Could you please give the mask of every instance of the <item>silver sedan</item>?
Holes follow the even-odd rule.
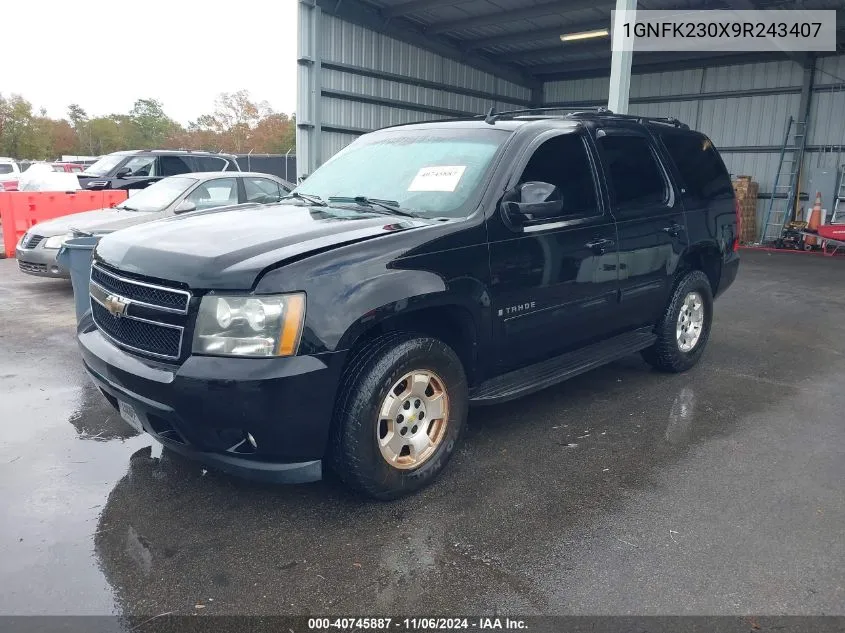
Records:
[[[167,177],[141,190],[113,208],[83,212],[64,216],[36,224],[25,233],[16,247],[16,256],[20,270],[31,275],[50,277],[69,277],[69,272],[57,263],[56,257],[59,249],[65,240],[74,236],[75,232],[99,235],[180,213],[246,203],[269,203],[276,202],[294,188],[292,184],[273,175],[248,172],[203,172]]]

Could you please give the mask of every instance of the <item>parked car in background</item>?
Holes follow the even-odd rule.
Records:
[[[363,135],[317,169],[280,204],[196,214],[132,228],[102,238],[93,254],[91,310],[78,325],[78,341],[87,370],[110,402],[135,429],[144,429],[170,448],[228,472],[277,481],[299,482],[319,479],[328,464],[353,488],[385,500],[418,490],[436,477],[459,446],[468,406],[499,403],[531,393],[635,352],[660,371],[681,372],[698,363],[708,343],[717,298],[733,283],[739,269],[738,208],[725,164],[708,138],[675,120],[616,115],[606,111],[547,117],[509,115],[398,126]],[[514,473],[530,481],[534,473]]]
[[[18,180],[22,171],[17,161],[11,158],[5,157],[0,157],[0,191],[16,191]]]
[[[50,165],[52,165],[53,169],[58,172],[75,173],[79,173],[84,172],[85,166],[80,164],[75,163],[63,162],[54,162]]]
[[[79,174],[79,181],[82,189],[143,189],[153,182],[165,177],[187,173],[204,172],[241,171],[236,159],[233,155],[187,150],[133,150],[115,152],[102,157]]]
[[[31,275],[51,277],[69,277],[69,272],[57,263],[56,257],[63,242],[76,232],[98,235],[109,233],[127,227],[182,213],[244,203],[264,204],[278,201],[293,188],[292,184],[272,175],[246,172],[229,173],[207,172],[168,177],[152,184],[113,208],[76,213],[36,224],[26,232],[17,245],[16,256],[20,270]]]

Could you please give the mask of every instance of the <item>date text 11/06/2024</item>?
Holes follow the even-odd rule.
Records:
[[[349,617],[347,618],[309,618],[307,627],[311,630],[359,630],[382,631],[427,631],[450,630],[524,630],[528,628],[524,620],[497,617],[463,618],[438,618],[434,617],[396,618],[381,618]]]

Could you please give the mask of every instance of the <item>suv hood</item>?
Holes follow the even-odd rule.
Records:
[[[113,208],[107,208],[68,215],[38,223],[28,230],[29,232],[47,237],[63,234],[75,229],[97,233],[101,232],[105,233],[147,222],[163,217],[160,212],[147,212],[125,211]]]
[[[431,225],[432,221],[396,216],[370,215],[365,212],[331,207],[312,207],[282,204],[278,205],[247,205],[217,211],[197,212],[135,227],[104,237],[95,249],[97,258],[123,271],[183,283],[192,288],[242,290],[250,289],[264,269],[292,258],[358,241],[375,238],[396,231]]]

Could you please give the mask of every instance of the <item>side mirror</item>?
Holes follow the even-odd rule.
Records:
[[[127,176],[131,173],[131,169],[127,167],[123,167],[116,172],[115,175],[116,178],[123,178]]]
[[[563,211],[563,198],[561,192],[555,185],[544,182],[530,181],[518,185],[506,193],[502,202],[502,208],[508,219],[519,227],[527,221],[547,219],[561,215]]]
[[[174,214],[179,214],[193,211],[197,208],[195,203],[186,199],[180,202],[174,209]]]

